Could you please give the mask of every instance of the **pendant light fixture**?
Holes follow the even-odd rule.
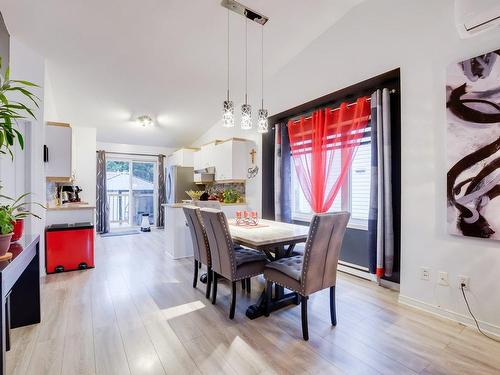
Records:
[[[247,67],[248,59],[247,57],[248,53],[248,47],[247,49],[248,41],[248,20],[249,19],[245,18],[245,102],[241,108],[241,129],[248,130],[252,128],[252,116],[251,111],[252,111],[251,107],[247,102],[247,94],[248,90],[247,89],[248,79],[247,75],[248,71]]]
[[[263,63],[264,57],[264,27],[262,24],[261,29],[261,108],[258,112],[257,125],[257,131],[260,133],[268,133],[268,110],[264,108],[264,62]]]
[[[229,59],[230,53],[230,49],[229,28],[230,30],[229,21],[230,21],[229,16],[229,8],[227,11],[227,97],[223,104],[223,126],[229,128],[234,127],[235,123],[234,118],[234,106],[233,101],[230,100],[229,87],[230,82]]]

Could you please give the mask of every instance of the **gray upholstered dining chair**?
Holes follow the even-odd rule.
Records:
[[[211,261],[211,257],[207,235],[202,220],[199,207],[191,206],[184,206],[183,209],[190,232],[193,245],[194,264],[193,287],[195,289],[197,285],[199,264],[206,264],[207,271],[206,298],[210,298],[210,294],[212,279],[212,273],[211,269],[212,265]]]
[[[303,340],[308,340],[307,302],[309,295],[323,289],[330,288],[330,310],[331,324],[336,325],[335,289],[338,259],[346,227],[350,216],[350,212],[337,212],[339,213],[318,214],[314,215],[310,226],[308,238],[305,245],[304,254],[281,259],[267,264],[264,273],[266,281],[266,316],[269,316],[269,308],[271,295],[272,283],[276,283],[295,292],[300,296]]]
[[[236,299],[236,283],[239,281],[247,280],[262,273],[267,262],[266,256],[260,252],[255,250],[243,248],[235,248],[232,238],[229,231],[229,226],[225,214],[220,210],[208,208],[202,208],[201,214],[207,234],[210,250],[212,262],[213,281],[212,302],[215,305],[217,293],[217,282],[219,275],[230,281],[232,285],[232,297],[229,318],[234,319]]]

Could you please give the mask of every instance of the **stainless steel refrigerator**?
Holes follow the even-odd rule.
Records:
[[[191,167],[170,166],[166,167],[166,171],[165,175],[166,181],[165,188],[166,186],[166,201],[168,204],[177,203],[181,203],[182,200],[191,199],[186,193],[186,191],[193,190],[197,190],[196,184],[194,182],[194,169]]]

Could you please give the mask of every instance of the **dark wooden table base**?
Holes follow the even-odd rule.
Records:
[[[275,285],[275,295],[271,298],[270,307],[270,312],[272,312],[293,304],[293,305],[297,305],[300,303],[300,299],[297,293],[293,292],[285,293],[284,288],[276,284]],[[258,300],[256,304],[249,306],[246,311],[246,316],[250,319],[255,319],[261,316],[265,315],[266,305],[266,291],[264,290]]]

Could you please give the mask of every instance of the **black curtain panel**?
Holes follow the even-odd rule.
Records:
[[[370,265],[370,272],[380,277],[392,277],[394,262],[394,224],[393,213],[392,168],[391,116],[389,89],[384,88],[373,93],[371,97],[371,158],[372,162],[369,216],[368,224]]]
[[[289,223],[292,221],[291,214],[291,152],[288,131],[286,123],[280,123],[275,125],[275,138],[274,181],[274,186],[275,220]]]
[[[158,192],[157,227],[162,228],[164,227],[165,222],[164,214],[164,210],[162,205],[166,203],[166,198],[165,175],[165,169],[164,165],[165,155],[160,154],[158,157]]]
[[[96,229],[97,233],[108,233],[110,228],[109,219],[109,209],[107,199],[106,172],[106,155],[105,151],[101,150],[97,151],[96,164]]]

